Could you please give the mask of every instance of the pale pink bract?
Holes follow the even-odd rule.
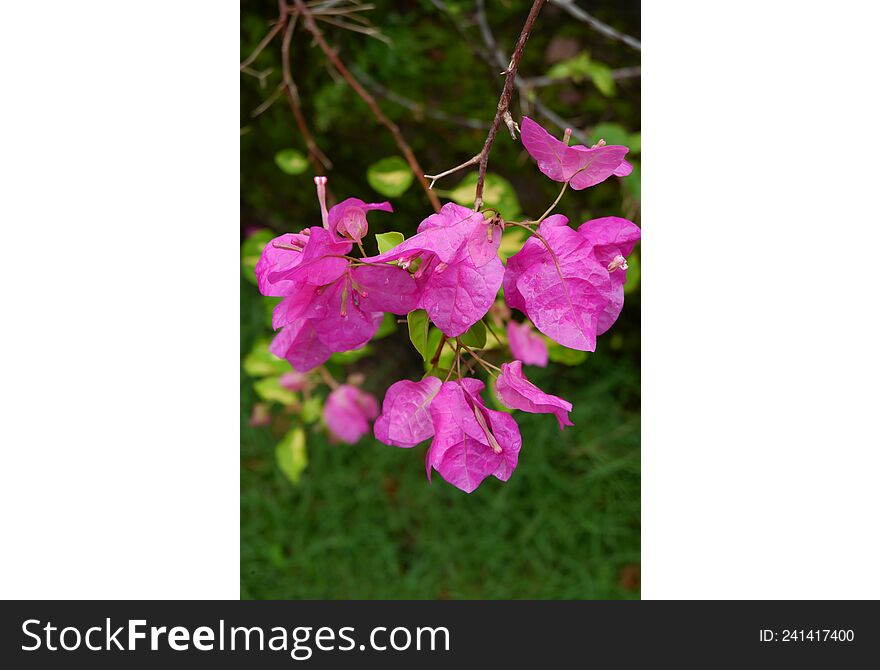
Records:
[[[370,431],[369,422],[378,415],[378,405],[376,399],[371,395],[351,385],[343,384],[334,389],[328,396],[324,408],[324,417],[329,430],[335,436],[344,442],[353,444]]]
[[[507,326],[508,343],[514,358],[520,360],[525,364],[541,367],[547,367],[549,359],[549,353],[545,341],[536,333],[528,322],[520,323],[510,319]]]

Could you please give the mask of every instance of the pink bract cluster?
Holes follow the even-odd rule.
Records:
[[[273,312],[273,327],[280,330],[269,349],[303,374],[324,363],[334,353],[362,348],[374,335],[386,311],[401,316],[420,308],[443,334],[458,359],[465,350],[493,375],[496,399],[512,410],[555,415],[561,429],[570,426],[571,403],[537,388],[523,373],[523,364],[545,367],[548,363],[547,338],[574,350],[595,351],[597,337],[609,329],[622,311],[628,257],[640,237],[640,229],[630,221],[615,216],[592,219],[573,229],[564,215],[548,215],[534,222],[506,223],[494,211],[478,212],[450,202],[422,221],[414,235],[386,253],[358,259],[351,252],[368,234],[367,213],[374,210],[392,212],[390,203],[367,203],[352,197],[327,210],[325,202],[326,177],[316,177],[323,224],[280,236],[268,243],[255,269],[262,294],[283,297]],[[375,438],[389,445],[408,448],[431,439],[425,460],[429,480],[433,470],[462,491],[472,492],[488,475],[506,481],[516,468],[523,440],[511,414],[487,408],[482,396],[486,384],[474,377],[462,376],[460,364],[438,376],[436,356],[431,371],[419,381],[399,380],[387,390],[380,414],[375,399],[355,386],[342,384],[329,393],[323,415],[330,431],[342,441],[354,443],[367,433],[373,419]],[[544,175],[578,191],[614,176],[627,176],[633,168],[625,159],[626,146],[571,146],[555,138],[529,118],[522,119],[522,143]],[[525,315],[523,323],[510,319],[505,329],[513,360],[495,368],[461,343],[461,337],[486,316],[502,288],[507,305]],[[498,253],[502,235],[508,224],[528,228],[531,237],[504,265]],[[284,380],[293,388],[298,376]]]

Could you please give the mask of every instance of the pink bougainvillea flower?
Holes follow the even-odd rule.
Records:
[[[537,230],[542,239],[534,236],[529,238],[520,251],[509,259],[504,279],[504,293],[508,305],[525,313],[539,330],[564,346],[578,350],[595,351],[599,318],[611,300],[612,286],[607,268],[596,259],[589,240],[568,226],[566,216],[554,215],[544,220]]]
[[[544,340],[536,334],[528,322],[520,324],[512,320],[507,323],[508,342],[514,358],[519,360],[528,365],[534,365],[540,367],[547,367],[549,358],[548,350]]]
[[[382,407],[382,413],[374,423],[374,433],[377,439],[386,444],[402,447],[411,447],[433,436],[434,430],[429,411],[429,406],[441,387],[441,382],[437,377],[429,376],[418,382],[404,380],[398,381],[387,390]]]
[[[510,408],[532,413],[553,413],[556,417],[561,429],[573,425],[569,418],[569,413],[573,407],[570,403],[556,396],[547,394],[529,381],[522,371],[522,362],[518,360],[502,364],[502,370],[497,379],[495,387],[497,396],[504,405]]]
[[[501,237],[500,224],[494,220],[486,220],[483,214],[452,203],[446,203],[439,213],[430,216],[421,223],[416,234],[390,251],[365,260],[375,263],[397,261],[400,267],[407,268],[418,258],[422,263],[413,276],[418,283],[420,292],[418,306],[426,310],[432,322],[449,337],[455,337],[462,334],[487,313],[493,302],[503,279],[504,269],[498,254]]]
[[[301,391],[307,387],[307,377],[303,374],[297,371],[290,371],[281,375],[279,379],[279,384],[284,388],[291,391]]]
[[[317,177],[316,181],[324,226],[305,229],[297,234],[285,234],[271,241],[264,250],[256,267],[259,288],[264,295],[284,296],[273,312],[273,328],[281,330],[270,348],[272,352],[287,359],[296,370],[305,372],[326,361],[333,353],[363,347],[373,337],[381,322],[383,312],[405,314],[416,308],[420,295],[420,289],[415,279],[403,268],[351,258],[352,240],[340,237],[330,226],[341,227],[348,233],[355,231],[351,210],[390,209],[388,203],[368,204],[356,199],[349,199],[327,212],[325,204],[326,177]]]
[[[329,209],[327,217],[329,229],[334,232],[357,243],[361,242],[362,238],[366,236],[368,228],[366,213],[373,210],[378,210],[388,212],[394,212],[390,202],[376,203],[367,203],[357,198],[348,198]]]
[[[632,170],[632,166],[623,158],[629,151],[627,147],[601,144],[591,148],[581,145],[569,146],[564,142],[555,138],[536,122],[527,117],[523,117],[521,125],[521,137],[523,145],[531,156],[537,161],[540,171],[552,180],[560,182],[568,182],[573,190],[580,190],[599,183],[612,176],[627,176]]]
[[[369,422],[378,415],[378,403],[374,397],[351,385],[343,384],[334,389],[328,396],[324,408],[324,418],[331,433],[346,443],[353,444],[370,431]]]
[[[640,238],[640,229],[629,220],[612,216],[590,220],[580,225],[577,232],[588,240],[598,261],[605,266],[609,273],[612,287],[609,304],[599,317],[597,334],[601,335],[611,327],[618,317],[623,307],[627,265],[626,260]]]
[[[507,481],[516,467],[521,446],[521,438],[517,424],[511,416],[503,412],[487,409],[479,396],[484,387],[482,382],[473,378],[465,378],[458,381],[444,383],[430,405],[430,413],[434,430],[434,438],[426,456],[426,466],[429,479],[432,469],[437,470],[446,481],[468,493],[472,492],[487,476],[492,475],[503,481]]]

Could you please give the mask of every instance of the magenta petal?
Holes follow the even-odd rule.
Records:
[[[624,304],[624,286],[626,279],[626,270],[619,263],[619,259],[628,257],[640,238],[640,229],[632,222],[622,218],[612,216],[587,221],[578,228],[578,233],[589,242],[599,263],[609,269],[611,288],[608,305],[599,317],[597,334],[601,335],[611,327],[618,317]]]
[[[504,276],[504,266],[497,257],[479,269],[475,268],[468,259],[451,264],[442,269],[435,260],[430,269],[430,274],[425,284],[419,306],[426,310],[431,321],[448,337],[456,337],[465,332],[486,314],[493,303]]]
[[[429,376],[418,382],[404,380],[398,381],[387,390],[382,407],[382,413],[376,421],[374,427],[374,433],[377,439],[386,444],[402,447],[411,447],[433,436],[434,430],[429,411],[430,404],[439,391],[441,383],[437,377]]]
[[[374,397],[353,386],[343,384],[334,389],[328,396],[324,408],[324,418],[331,433],[346,443],[355,444],[361,437],[369,432],[369,421],[378,415],[378,404]]]
[[[542,338],[534,332],[530,324],[526,322],[521,324],[511,320],[507,326],[508,343],[514,358],[519,360],[528,365],[534,365],[540,367],[547,367],[549,359],[549,354],[546,344]]]
[[[608,145],[592,149],[582,146],[571,147],[570,149],[580,154],[577,161],[577,168],[570,181],[571,189],[580,190],[600,183],[616,173],[624,161],[624,157],[628,152],[628,147]]]
[[[419,287],[409,272],[393,265],[364,265],[353,268],[350,272],[358,298],[359,306],[366,311],[381,311],[402,315],[407,314],[416,308],[419,300]]]
[[[436,469],[446,481],[468,493],[472,492],[490,474],[504,480],[508,479],[516,465],[521,444],[521,439],[514,420],[505,413],[486,409],[478,396],[474,396],[466,387],[473,389],[482,388],[482,384],[476,385],[465,385],[455,382],[448,382],[443,384],[430,406],[430,412],[435,433],[427,458],[427,469]]]
[[[566,225],[560,225],[560,220],[552,221],[548,218],[539,228],[539,232],[552,250],[552,254],[538,238],[530,238],[519,253],[508,261],[508,272],[513,267],[513,271],[505,286],[505,295],[510,306],[521,309],[541,332],[567,347],[594,352],[599,316],[609,303],[612,288],[607,269],[596,260],[588,240]],[[507,290],[514,279],[516,291]]]
[[[259,289],[262,294],[268,296],[285,296],[291,289],[291,283],[283,280],[270,281],[270,275],[277,277],[293,269],[302,262],[303,250],[307,243],[309,238],[301,233],[294,234],[287,233],[273,239],[265,246],[257,263],[255,269]]]
[[[528,306],[528,315],[539,330],[563,346],[584,351],[595,351],[599,315],[608,303],[607,291],[600,292],[588,281],[571,277],[560,280],[555,268],[542,264],[531,268],[519,279],[518,286]]]
[[[342,277],[333,284],[318,289],[304,316],[314,322],[314,328],[321,342],[334,352],[339,352],[357,349],[363,346],[372,338],[381,322],[382,312],[368,312],[359,308],[355,302],[354,292],[348,284],[347,277]]]
[[[570,403],[556,396],[545,393],[527,379],[522,371],[522,362],[517,360],[510,363],[502,364],[502,371],[495,382],[496,394],[500,401],[507,407],[533,413],[551,413],[555,415],[559,423],[561,429],[573,425],[569,418],[569,413],[573,407]]]
[[[311,302],[314,298],[316,289],[313,285],[305,284],[297,288],[293,289],[293,292],[276,305],[273,311],[272,322],[272,327],[276,330],[293,322],[301,318],[307,311]]]
[[[269,348],[270,352],[281,358],[285,358],[298,372],[306,372],[326,362],[333,353],[319,340],[311,320],[302,319],[283,328],[274,338]]]
[[[320,227],[311,227],[308,241],[302,253],[302,260],[293,268],[270,272],[268,276],[269,281],[274,282],[287,281],[290,287],[297,287],[306,283],[319,286],[331,283],[340,277],[349,266],[349,260],[343,257],[350,253],[352,246],[351,241],[343,241],[334,234]]]
[[[610,263],[617,254],[621,255],[625,258],[629,256],[641,236],[639,226],[628,220],[620,217],[611,216],[589,220],[578,227],[577,232],[586,239],[594,249],[595,254],[600,263]]]
[[[596,184],[619,172],[627,170],[622,166],[628,147],[610,145],[590,149],[582,145],[569,146],[560,140],[555,138],[537,123],[527,117],[523,117],[521,125],[521,137],[523,145],[531,156],[537,161],[540,171],[554,181],[569,182],[573,190],[579,190]]]
[[[617,168],[613,172],[614,176],[621,177],[625,177],[632,173],[633,169],[633,165],[624,159]]]

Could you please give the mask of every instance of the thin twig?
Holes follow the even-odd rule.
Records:
[[[485,14],[484,0],[477,0],[475,19],[478,25],[481,35],[486,46],[495,61],[494,65],[504,68],[505,57],[492,32]],[[530,101],[538,113],[550,121],[562,130],[576,125],[562,118],[542,103],[539,99],[534,98]],[[524,79],[517,75],[516,82],[521,104],[529,99],[530,88]],[[573,129],[572,135],[583,144],[588,144],[588,139],[580,130]],[[491,68],[493,63],[489,62]]]
[[[474,209],[479,210],[482,205],[482,195],[488,163],[489,154],[496,135],[502,121],[506,121],[511,133],[515,137],[513,129],[511,125],[513,122],[509,112],[510,100],[515,83],[520,60],[538,14],[545,0],[534,0],[519,37],[508,65],[505,71],[506,75],[505,82],[498,104],[496,114],[487,136],[480,156],[478,180],[477,179]]]
[[[277,21],[262,39],[254,50],[240,65],[240,69],[243,70],[256,60],[256,59],[265,48],[284,27],[284,25],[281,21]]]
[[[431,180],[429,188],[433,188],[436,181],[441,178],[449,175],[476,163],[480,161],[482,154],[478,154],[470,159],[459,165],[442,172],[435,175],[425,175],[425,177]]]
[[[356,93],[362,98],[378,121],[388,129],[415,176],[422,186],[435,211],[440,212],[440,202],[437,196],[429,187],[428,181],[424,178],[424,172],[397,125],[384,114],[375,99],[360,83],[348,69],[336,53],[326,41],[311,12],[303,0],[293,0],[297,10],[303,18],[307,29],[313,36],[318,45],[339,73]]]
[[[281,21],[286,27],[282,40],[282,46],[281,50],[283,86],[294,117],[307,148],[310,160],[317,175],[324,175],[325,171],[332,167],[332,163],[318,146],[302,112],[298,90],[292,75],[292,70],[290,66],[290,46],[297,19],[296,15],[290,16],[288,7],[280,2]]]
[[[607,37],[621,42],[635,49],[640,51],[641,47],[639,40],[623,33],[597,19],[582,9],[571,0],[550,0],[555,4],[567,12],[575,18],[588,24],[594,29]]]
[[[272,106],[283,93],[283,85],[279,85],[276,89],[267,99],[251,112],[251,117],[255,118],[263,113]]]

